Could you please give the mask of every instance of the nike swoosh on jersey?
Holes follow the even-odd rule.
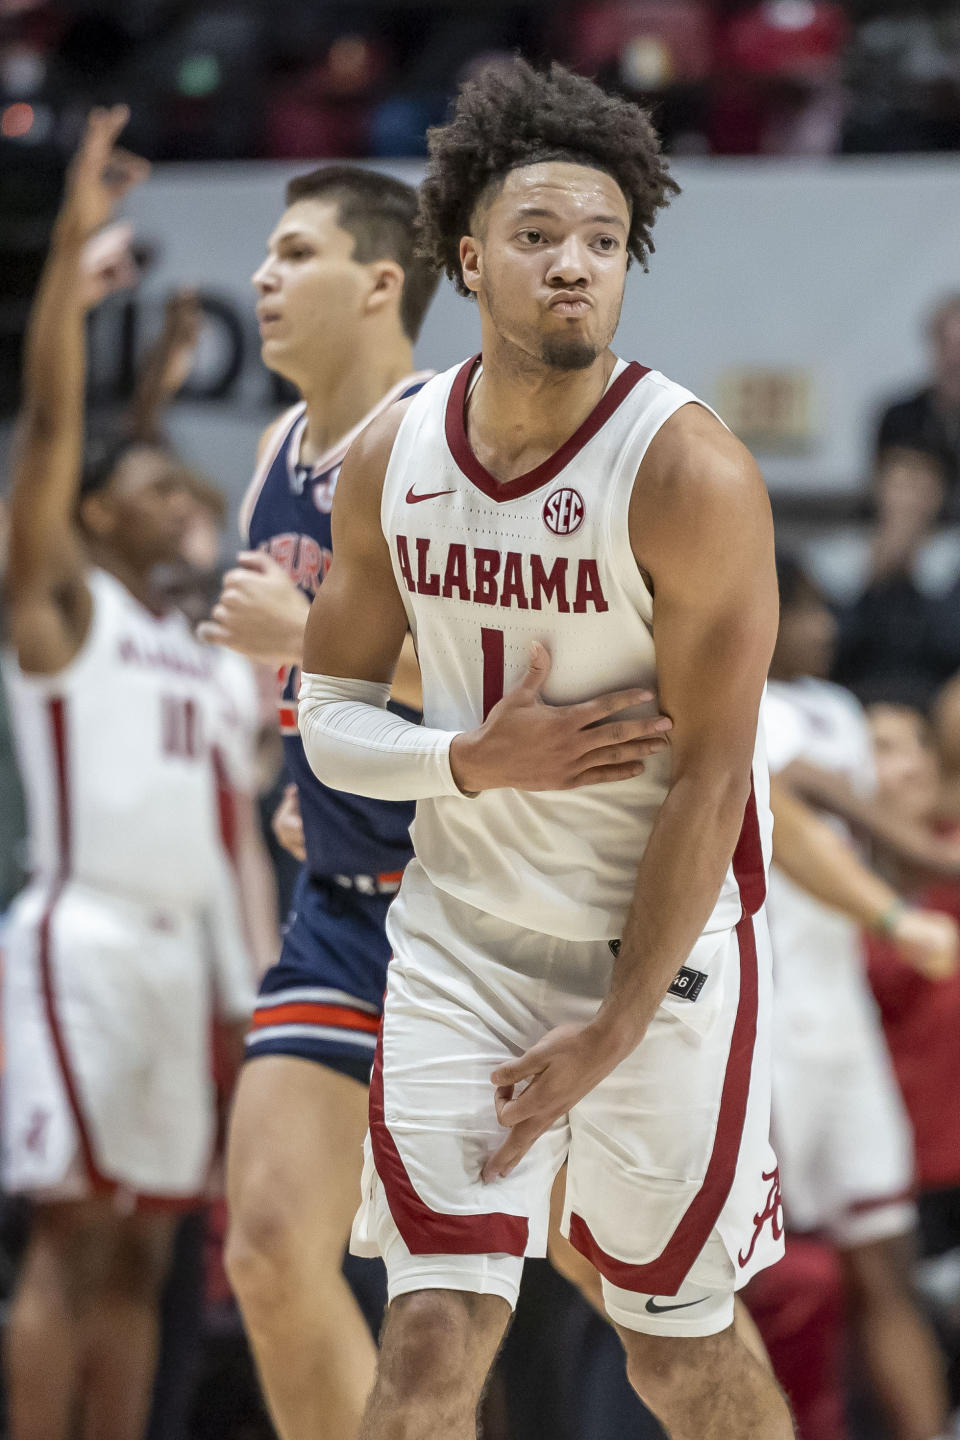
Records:
[[[423,494],[415,494],[413,485],[411,486],[406,495],[405,499],[408,504],[418,503],[422,501],[428,500],[449,494],[454,493],[454,489],[447,489],[442,491]]]
[[[683,1303],[674,1305],[658,1305],[652,1296],[647,1302],[645,1308],[648,1313],[655,1314],[665,1313],[689,1307],[701,1303],[705,1297],[702,1297],[696,1301]]]

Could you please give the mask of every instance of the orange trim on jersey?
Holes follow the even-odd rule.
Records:
[[[383,872],[377,875],[376,880],[382,884],[394,884],[399,885],[403,877],[404,872],[402,869],[394,872]]]
[[[256,1029],[282,1024],[317,1024],[361,1031],[376,1034],[379,1028],[379,1017],[346,1008],[315,1003],[290,1003],[282,1005],[257,1009],[252,1017],[251,1028]]]

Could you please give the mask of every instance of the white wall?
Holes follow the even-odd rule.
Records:
[[[732,367],[799,368],[807,372],[812,396],[811,436],[799,453],[758,454],[772,489],[852,489],[863,475],[872,418],[879,400],[922,378],[924,362],[919,320],[937,295],[960,284],[960,166],[955,159],[895,159],[821,162],[685,161],[674,167],[684,192],[658,222],[650,275],[632,270],[617,345],[621,353],[657,367],[716,403],[724,371]],[[271,414],[266,381],[259,367],[249,276],[259,262],[265,237],[281,208],[284,181],[304,166],[265,164],[158,166],[148,184],[129,198],[128,210],[142,239],[156,245],[160,254],[144,288],[145,301],[178,284],[193,284],[229,298],[247,322],[248,365],[233,403],[179,405],[173,430],[191,458],[235,495],[243,488],[257,434]],[[439,368],[455,363],[479,344],[475,309],[444,284],[427,320],[417,359]],[[416,181],[417,164],[385,167]]]

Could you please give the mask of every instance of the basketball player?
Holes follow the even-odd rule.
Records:
[[[829,1233],[842,1259],[853,1324],[875,1395],[896,1440],[931,1440],[945,1429],[947,1399],[937,1345],[914,1299],[911,1276],[914,1253],[913,1155],[908,1123],[864,970],[860,926],[799,888],[777,864],[771,876],[769,909],[775,961],[774,1133],[782,1164],[787,1221],[796,1230]],[[781,622],[764,715],[771,769],[788,791],[791,765],[802,763],[838,773],[863,794],[874,786],[872,742],[865,716],[851,694],[825,681],[832,655],[835,626],[826,604],[795,559],[780,558]],[[862,924],[896,938],[917,917],[879,881],[883,891],[873,912],[859,915]],[[953,922],[939,917],[948,934]],[[779,833],[773,856],[779,862]]]
[[[253,996],[233,885],[220,841],[210,737],[221,722],[222,705],[208,651],[195,642],[183,617],[160,610],[151,576],[155,567],[176,558],[187,513],[179,472],[166,451],[129,444],[81,482],[85,383],[82,248],[147,167],[114,146],[129,112],[94,110],[72,168],[26,340],[23,407],[14,479],[8,586],[10,633],[18,664],[10,670],[13,712],[29,803],[32,881],[11,912],[4,967],[4,1188],[33,1199],[33,1228],[6,1336],[9,1427],[14,1440],[65,1440],[78,1431],[107,1440],[140,1440],[154,1371],[158,1303],[178,1210],[194,1206],[207,1181],[215,1121],[209,1059],[210,989],[235,1030],[245,1022]]]
[[[274,1423],[285,1440],[354,1440],[373,1377],[376,1348],[341,1269],[359,1184],[369,1074],[385,982],[385,914],[411,852],[408,834],[413,805],[357,798],[320,785],[304,759],[295,717],[303,632],[309,605],[330,564],[330,513],[342,459],[354,434],[398,398],[415,393],[429,376],[414,369],[412,348],[437,280],[414,256],[415,191],[392,178],[355,167],[329,166],[294,180],[255,281],[265,364],[298,386],[304,398],[267,432],[241,520],[250,546],[229,575],[204,637],[281,669],[280,718],[288,773],[298,789],[306,855],[279,961],[263,979],[231,1125],[228,1167],[230,1219],[226,1264],[244,1315]],[[412,682],[394,691],[399,702],[420,706],[415,667]],[[415,707],[398,712],[417,719]]]
[[[762,919],[770,813],[756,718],[776,631],[777,599],[769,505],[754,462],[714,415],[679,385],[611,352],[630,256],[645,261],[654,217],[674,189],[646,114],[558,67],[541,76],[519,60],[463,87],[450,125],[434,131],[421,211],[422,247],[480,307],[483,351],[370,424],[344,464],[335,503],[334,562],[307,621],[300,719],[308,759],[325,783],[380,798],[416,798],[415,854],[386,922],[393,952],[371,1094],[362,1206],[354,1228],[354,1248],[385,1257],[391,1301],[363,1440],[463,1440],[474,1433],[477,1400],[515,1302],[525,1253],[543,1253],[552,1176],[567,1158],[566,1231],[602,1274],[606,1307],[624,1343],[631,1382],[677,1440],[785,1440],[793,1431],[782,1395],[732,1329],[734,1290],[782,1252],[775,1159],[769,1147],[769,957]],[[422,665],[425,725],[417,728],[383,709],[408,625]],[[643,719],[656,689],[670,737],[644,764]]]

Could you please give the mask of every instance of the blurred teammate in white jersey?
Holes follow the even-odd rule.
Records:
[[[646,261],[654,216],[674,190],[646,113],[555,66],[545,77],[519,61],[463,87],[452,123],[434,133],[421,203],[421,245],[480,307],[483,351],[372,423],[345,460],[334,506],[334,561],[308,619],[300,722],[308,757],[325,783],[372,795],[416,798],[415,853],[387,922],[393,952],[372,1087],[362,1207],[354,1227],[354,1248],[385,1257],[391,1298],[375,1389],[361,1430],[364,1440],[465,1440],[474,1433],[476,1403],[515,1302],[525,1253],[543,1254],[552,1177],[567,1158],[565,1229],[599,1271],[634,1386],[677,1440],[787,1440],[793,1429],[781,1394],[732,1329],[735,1289],[782,1252],[776,1161],[769,1145],[769,955],[761,911],[770,833],[764,754],[757,747],[757,713],[776,630],[777,596],[768,498],[751,456],[688,390],[611,352],[630,257]],[[415,727],[382,709],[408,624],[422,665],[425,727]],[[640,739],[657,699],[670,742]]]
[[[22,413],[13,492],[8,587],[11,638],[18,662],[10,668],[12,708],[28,798],[32,879],[10,914],[4,980],[4,1188],[33,1198],[34,1225],[6,1336],[10,1435],[16,1440],[64,1440],[78,1432],[104,1440],[137,1440],[143,1430],[155,1364],[157,1309],[178,1210],[195,1205],[207,1182],[215,1125],[208,1043],[212,1003],[238,1027],[250,1011],[252,979],[229,865],[221,844],[211,739],[223,725],[223,702],[209,652],[193,639],[184,616],[164,612],[150,578],[156,565],[177,559],[187,516],[184,488],[170,455],[150,445],[127,446],[81,482],[85,386],[83,248],[147,167],[114,147],[127,111],[94,111],[73,165],[28,332]]]
[[[780,863],[780,816],[778,812],[769,908],[775,963],[774,1135],[782,1165],[787,1221],[793,1230],[826,1232],[841,1256],[853,1325],[872,1388],[895,1440],[931,1440],[942,1433],[948,1404],[936,1341],[917,1304],[911,1275],[915,1248],[914,1166],[909,1125],[864,967],[861,925],[888,935],[913,962],[933,975],[951,973],[952,920],[909,907],[880,882],[874,909],[860,912],[860,924],[802,889]],[[782,790],[804,782],[798,766],[815,767],[845,780],[855,794],[872,797],[875,785],[872,741],[865,715],[852,693],[827,682],[837,628],[822,596],[794,557],[780,556],[781,623],[763,715],[771,768]],[[937,920],[946,940],[940,954],[920,941],[935,938]],[[853,838],[840,821],[831,821],[850,846]]]

